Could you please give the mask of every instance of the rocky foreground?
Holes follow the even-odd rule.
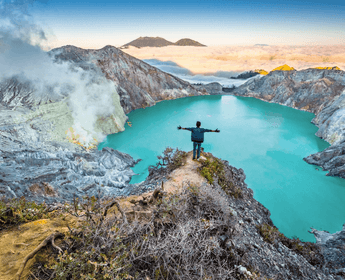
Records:
[[[345,230],[334,234],[312,230],[317,240],[315,244],[287,238],[275,228],[270,218],[270,211],[253,198],[253,191],[246,186],[244,170],[235,168],[224,161],[213,157],[211,153],[203,153],[200,161],[192,161],[192,151],[174,159],[166,168],[151,167],[149,176],[145,182],[141,183],[141,188],[155,188],[155,192],[145,192],[118,199],[119,207],[106,208],[109,213],[101,227],[89,222],[88,227],[84,228],[86,244],[77,239],[71,244],[69,235],[80,236],[75,217],[55,218],[35,221],[7,231],[0,237],[1,253],[0,278],[11,280],[25,257],[45,238],[55,230],[65,234],[62,240],[54,241],[64,252],[59,258],[60,265],[52,266],[47,260],[58,256],[58,249],[45,249],[33,262],[31,261],[22,275],[30,275],[30,279],[66,279],[73,273],[74,277],[80,277],[80,273],[91,276],[112,275],[113,279],[118,275],[136,275],[134,279],[205,279],[271,279],[345,279],[345,249],[344,244]],[[106,257],[113,252],[112,246],[116,248],[130,248],[130,255],[118,249],[117,257]],[[124,265],[116,266],[112,261],[122,256],[130,267]],[[68,223],[73,230],[69,232],[67,228]],[[81,223],[85,218],[78,218]],[[116,233],[122,238],[118,240]],[[98,215],[94,214],[95,222]],[[115,223],[117,230],[113,231]]]
[[[265,76],[256,77],[237,88],[231,94],[238,96],[245,96],[252,97],[271,102],[314,113],[316,116],[312,121],[319,129],[316,135],[323,139],[332,145],[323,151],[303,158],[306,162],[320,166],[325,170],[330,171],[327,175],[345,178],[345,77],[345,72],[340,70],[312,69],[297,71],[273,71]]]

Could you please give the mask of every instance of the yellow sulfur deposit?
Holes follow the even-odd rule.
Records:
[[[271,69],[271,73],[273,71],[290,71],[295,70],[294,68],[289,66],[286,64],[283,65],[278,67],[272,70]]]
[[[262,75],[267,75],[268,73],[268,72],[262,69],[256,69],[253,71]]]
[[[339,67],[335,66],[333,67],[315,67],[315,69],[319,69],[332,70],[341,70]]]
[[[63,216],[29,222],[16,226],[10,229],[3,230],[0,235],[0,246],[1,250],[0,257],[0,280],[16,280],[16,274],[25,257],[30,253],[47,237],[54,232],[57,231],[64,233],[68,231],[67,225],[74,226],[78,223],[78,219],[68,214],[63,214]],[[28,261],[23,272],[21,279],[28,279],[30,272],[30,268],[36,259],[34,257]]]
[[[88,151],[91,149],[95,149],[97,147],[98,143],[98,141],[94,138],[92,139],[94,140],[87,143],[85,137],[82,137],[78,134],[76,134],[72,126],[70,128],[66,130],[66,137],[68,140],[68,141],[78,145],[84,148]],[[83,143],[80,142],[80,140],[83,140]],[[80,139],[83,138],[85,139]]]

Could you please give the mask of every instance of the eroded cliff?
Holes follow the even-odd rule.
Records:
[[[112,46],[107,46],[98,50],[86,50],[71,46],[66,46],[49,51],[51,55],[55,56],[56,60],[73,62],[75,64],[87,69],[92,69],[99,68],[103,72],[107,79],[115,82],[117,86],[117,91],[120,97],[120,102],[126,115],[136,109],[154,105],[155,103],[164,100],[190,96],[204,95],[208,92],[201,92],[195,89],[191,84],[172,75],[164,72],[142,61],[131,56]]]
[[[316,135],[330,143],[330,147],[319,153],[308,156],[303,159],[309,163],[318,165],[329,171],[328,175],[345,178],[345,119],[345,72],[340,70],[314,69],[307,69],[299,71],[274,71],[265,76],[256,77],[234,90],[232,94],[240,96],[248,96],[275,103],[314,113],[316,116],[312,121],[319,129]]]

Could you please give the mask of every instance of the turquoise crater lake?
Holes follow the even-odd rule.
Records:
[[[144,109],[135,110],[128,115],[132,128],[126,124],[125,131],[107,136],[105,142],[101,143],[98,148],[110,147],[129,154],[135,159],[143,159],[132,170],[139,175],[132,177],[131,183],[143,182],[148,175],[148,166],[157,164],[157,156],[162,154],[166,147],[178,148],[185,151],[192,151],[191,132],[183,130],[177,130],[177,126],[188,127],[194,127],[197,120],[201,121],[201,127],[211,129],[220,129],[221,133],[205,133],[205,140],[202,145],[206,152],[210,152],[215,156],[228,161],[230,165],[243,169],[247,177],[245,181],[254,192],[254,198],[270,210],[273,223],[288,237],[298,237],[304,241],[315,241],[314,236],[307,231],[312,227],[321,230],[326,230],[332,233],[340,230],[345,222],[345,180],[327,176],[321,168],[305,163],[302,158],[324,149],[330,145],[316,136],[317,127],[311,123],[314,114],[251,98],[217,95],[219,96],[199,96],[159,102],[155,106]]]

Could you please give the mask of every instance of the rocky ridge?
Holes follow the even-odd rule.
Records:
[[[107,79],[113,81],[117,86],[117,91],[120,97],[120,103],[126,115],[136,109],[154,105],[155,103],[163,100],[172,99],[189,96],[194,96],[208,94],[197,91],[191,84],[172,75],[164,72],[142,61],[131,56],[112,46],[107,46],[99,50],[86,50],[71,46],[66,46],[54,49],[49,52],[54,56],[57,61],[68,61],[83,68],[97,68],[101,70]]]
[[[150,167],[150,173],[145,182],[141,183],[141,187],[149,189],[153,187],[164,197],[174,194],[182,193],[186,186],[195,186],[191,208],[196,213],[201,210],[205,201],[217,210],[219,215],[223,215],[222,224],[217,224],[221,221],[191,215],[189,224],[197,223],[199,218],[211,235],[210,240],[215,255],[223,251],[228,259],[227,264],[222,264],[222,274],[230,266],[231,270],[225,279],[327,279],[345,279],[345,250],[344,246],[345,226],[343,230],[332,235],[326,232],[321,232],[311,229],[317,240],[315,244],[287,238],[275,228],[271,219],[269,210],[253,198],[253,192],[245,183],[246,177],[242,169],[231,166],[227,161],[215,158],[211,153],[202,153],[199,161],[192,161],[192,151],[190,151],[182,165],[176,169]],[[120,198],[119,202],[129,221],[136,216],[141,222],[156,221],[153,225],[168,224],[171,234],[175,234],[173,225],[176,218],[173,214],[174,208],[169,212],[174,218],[165,220],[157,214],[163,206],[157,207],[153,198],[155,192],[139,192],[125,198]],[[200,170],[208,165],[206,161],[222,163],[223,173],[214,172],[212,182],[200,175]],[[197,250],[200,240],[196,242],[190,242],[184,249],[192,254]],[[228,193],[224,184],[238,190],[236,196]],[[191,241],[197,237],[196,232],[188,228],[188,237]],[[26,235],[26,240],[39,244],[37,240]],[[6,250],[18,250],[14,246],[6,246]],[[185,224],[178,224],[181,231],[185,229]],[[167,246],[162,246],[159,250],[167,250]],[[53,229],[54,225],[45,221],[49,226]],[[61,228],[60,223],[55,221],[56,226]],[[198,274],[192,279],[200,279]],[[29,224],[34,224],[39,225],[40,221]],[[8,268],[8,264],[4,259],[4,263]],[[145,279],[153,279],[151,275]],[[109,208],[109,212],[115,212]],[[22,258],[26,255],[21,253]],[[225,181],[221,179],[224,175]]]
[[[47,88],[44,94],[38,94],[38,90],[31,81],[24,81],[16,77],[0,80],[0,194],[10,198],[24,196],[36,201],[59,202],[72,199],[73,195],[80,196],[94,193],[97,188],[102,188],[108,193],[114,195],[125,194],[131,177],[134,173],[130,168],[138,162],[129,156],[107,148],[100,151],[94,150],[95,146],[85,146],[80,143],[82,137],[72,130],[75,121],[73,109],[70,105],[70,98],[68,90],[58,95],[54,95],[52,90]],[[112,114],[99,117],[96,123],[96,129],[105,135],[123,131],[127,118],[126,114],[136,109],[154,105],[158,101],[188,96],[208,94],[195,89],[190,84],[132,57],[113,47],[107,46],[100,50],[86,50],[70,46],[52,50],[49,54],[55,59],[56,63],[63,63],[67,62],[75,69],[82,68],[87,73],[94,73],[95,77],[100,76],[100,83],[114,83],[114,89],[112,95]]]
[[[241,194],[237,197],[226,193],[221,185],[221,180],[216,172],[213,176],[213,183],[206,181],[200,182],[194,178],[200,176],[197,169],[202,167],[205,160],[218,160],[210,153],[201,152],[200,162],[191,160],[192,152],[187,153],[186,164],[170,173],[165,169],[149,168],[149,175],[145,182],[140,183],[137,190],[132,192],[131,195],[143,195],[139,189],[155,189],[164,182],[164,190],[174,190],[188,181],[199,186],[209,194],[220,204],[224,207],[229,207],[231,213],[229,225],[232,229],[232,234],[223,234],[218,236],[219,245],[227,248],[234,257],[240,260],[236,269],[244,279],[262,279],[256,278],[258,274],[273,279],[345,279],[345,223],[342,230],[333,234],[323,231],[319,231],[312,228],[310,232],[316,239],[315,248],[312,243],[286,238],[276,229],[270,217],[270,211],[253,198],[253,192],[245,182],[246,176],[243,170],[231,166],[228,161],[219,159],[223,167],[226,180],[233,186],[239,189]]]
[[[328,175],[345,178],[345,99],[345,72],[340,70],[314,69],[308,69],[299,71],[272,71],[268,75],[256,77],[234,90],[232,94],[239,96],[243,96],[254,97],[265,101],[272,102],[302,110],[314,113],[316,116],[312,121],[319,129],[316,134],[319,137],[332,145],[321,152],[303,158],[306,162],[320,166],[325,170],[329,171]]]

